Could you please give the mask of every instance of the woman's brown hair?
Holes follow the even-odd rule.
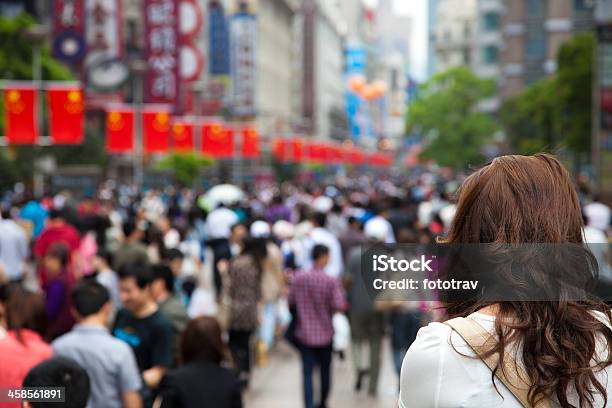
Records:
[[[523,363],[531,384],[529,398],[534,406],[539,400],[556,398],[563,408],[574,407],[567,399],[569,389],[575,389],[580,407],[593,407],[595,395],[601,393],[607,406],[606,386],[599,381],[595,374],[612,364],[612,331],[593,315],[591,311],[602,311],[608,320],[612,319],[608,308],[603,302],[591,299],[577,300],[561,296],[555,301],[523,302],[517,301],[456,303],[448,305],[451,316],[466,316],[493,303],[497,305],[495,328],[499,341],[486,355],[498,354],[501,358],[493,373],[504,366],[504,352],[510,344],[520,344],[519,358]],[[466,179],[459,192],[457,211],[445,242],[451,244],[491,243],[514,244],[547,243],[554,244],[582,244],[582,218],[578,197],[568,172],[554,156],[547,154],[537,154],[532,156],[512,155],[499,157]],[[602,357],[597,355],[598,335],[603,335],[607,348]],[[587,268],[584,273],[592,273]]]
[[[25,329],[31,330],[42,336],[46,335],[47,323],[47,318],[45,302],[42,295],[28,291],[18,286],[11,286],[8,290],[7,298],[5,306],[7,326],[8,330],[13,330],[19,342],[25,344],[21,331]]]
[[[221,329],[217,320],[212,317],[204,316],[191,320],[186,327],[181,337],[180,348],[180,360],[183,365],[196,361],[208,361],[217,364],[221,364],[222,362],[231,363],[230,354],[221,337]]]

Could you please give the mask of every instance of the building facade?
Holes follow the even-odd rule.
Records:
[[[472,67],[475,62],[475,55],[476,49],[474,40],[476,32],[475,29],[477,17],[477,0],[436,0],[436,8],[435,25],[432,38],[436,64],[435,71],[441,72],[453,67],[462,65]]]
[[[574,33],[592,29],[593,19],[593,2],[588,0],[504,0],[504,12],[502,16],[502,36],[504,45],[501,55],[501,72],[502,76],[501,93],[504,98],[520,93],[526,86],[555,72],[556,68],[556,55],[560,46],[572,37]]]

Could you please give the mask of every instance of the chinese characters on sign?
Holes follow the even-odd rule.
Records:
[[[256,113],[255,94],[256,78],[255,55],[257,24],[255,15],[242,12],[232,16],[230,28],[231,60],[232,108],[234,116],[239,117],[253,117]]]
[[[84,0],[54,0],[53,5],[54,14],[53,23],[53,52],[55,57],[64,61],[71,63],[76,63],[81,61],[85,52],[84,27]]]
[[[178,0],[145,0],[145,57],[148,67],[145,82],[145,92],[144,99],[145,103],[162,103],[176,105],[179,95],[179,43],[178,35],[179,31],[178,6]]]

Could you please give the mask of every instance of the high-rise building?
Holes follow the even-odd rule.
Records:
[[[503,0],[477,0],[477,15],[475,23],[474,48],[474,57],[472,63],[472,68],[477,76],[482,78],[493,79],[498,81],[500,73],[500,53],[503,46],[501,27],[501,18],[503,11]],[[480,105],[481,109],[488,112],[492,112],[497,110],[500,104],[500,99],[497,93],[494,97],[486,100]]]
[[[322,139],[328,139],[332,138],[343,139],[347,136],[348,132],[344,100],[345,83],[344,78],[344,61],[343,57],[344,41],[346,33],[346,24],[343,20],[339,1],[325,0],[304,0],[301,15],[298,20],[301,24],[297,27],[301,44],[301,53],[299,57],[301,61],[301,73],[300,106],[301,116],[298,130]]]
[[[519,93],[528,85],[556,71],[556,55],[560,46],[571,37],[574,33],[591,29],[593,22],[593,1],[587,0],[504,0],[504,12],[502,16],[502,33],[504,45],[501,53],[502,75],[501,91],[502,97],[508,97]]]
[[[435,71],[440,72],[459,65],[472,66],[475,62],[475,52],[476,48],[474,43],[477,14],[477,0],[437,0],[436,9],[435,24],[432,38],[436,64]]]

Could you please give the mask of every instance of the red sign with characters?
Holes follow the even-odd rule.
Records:
[[[171,127],[169,110],[164,110],[157,108],[145,108],[142,113],[143,123],[143,144],[145,153],[162,153],[167,151],[169,146],[169,140]]]
[[[32,86],[7,84],[4,88],[5,126],[6,136],[9,144],[36,144],[38,136],[38,121],[36,116],[37,108],[37,89]]]
[[[144,0],[145,32],[145,57],[148,67],[145,80],[144,102],[149,103],[155,103],[168,104],[176,106],[179,95],[179,52],[180,48],[179,33],[178,0]]]
[[[79,86],[67,87],[61,87],[49,86],[47,95],[50,113],[50,136],[54,144],[81,144],[84,134],[84,104],[83,91]]]
[[[250,128],[243,128],[241,134],[242,132],[242,137],[241,154],[243,158],[255,158],[259,157],[260,153],[259,146],[259,139],[258,134],[256,129]]]
[[[233,157],[234,147],[233,136],[233,130],[224,126],[222,123],[205,123],[202,128],[202,152],[211,156],[222,159],[228,159]]]
[[[106,118],[107,151],[110,153],[130,153],[134,147],[134,112],[133,108],[126,106],[120,106],[122,107],[112,108],[107,111]]]
[[[171,134],[172,132],[173,147],[174,151],[185,152],[193,151],[194,147],[194,138],[193,136],[194,126],[192,122],[184,120],[176,120],[172,125]]]

